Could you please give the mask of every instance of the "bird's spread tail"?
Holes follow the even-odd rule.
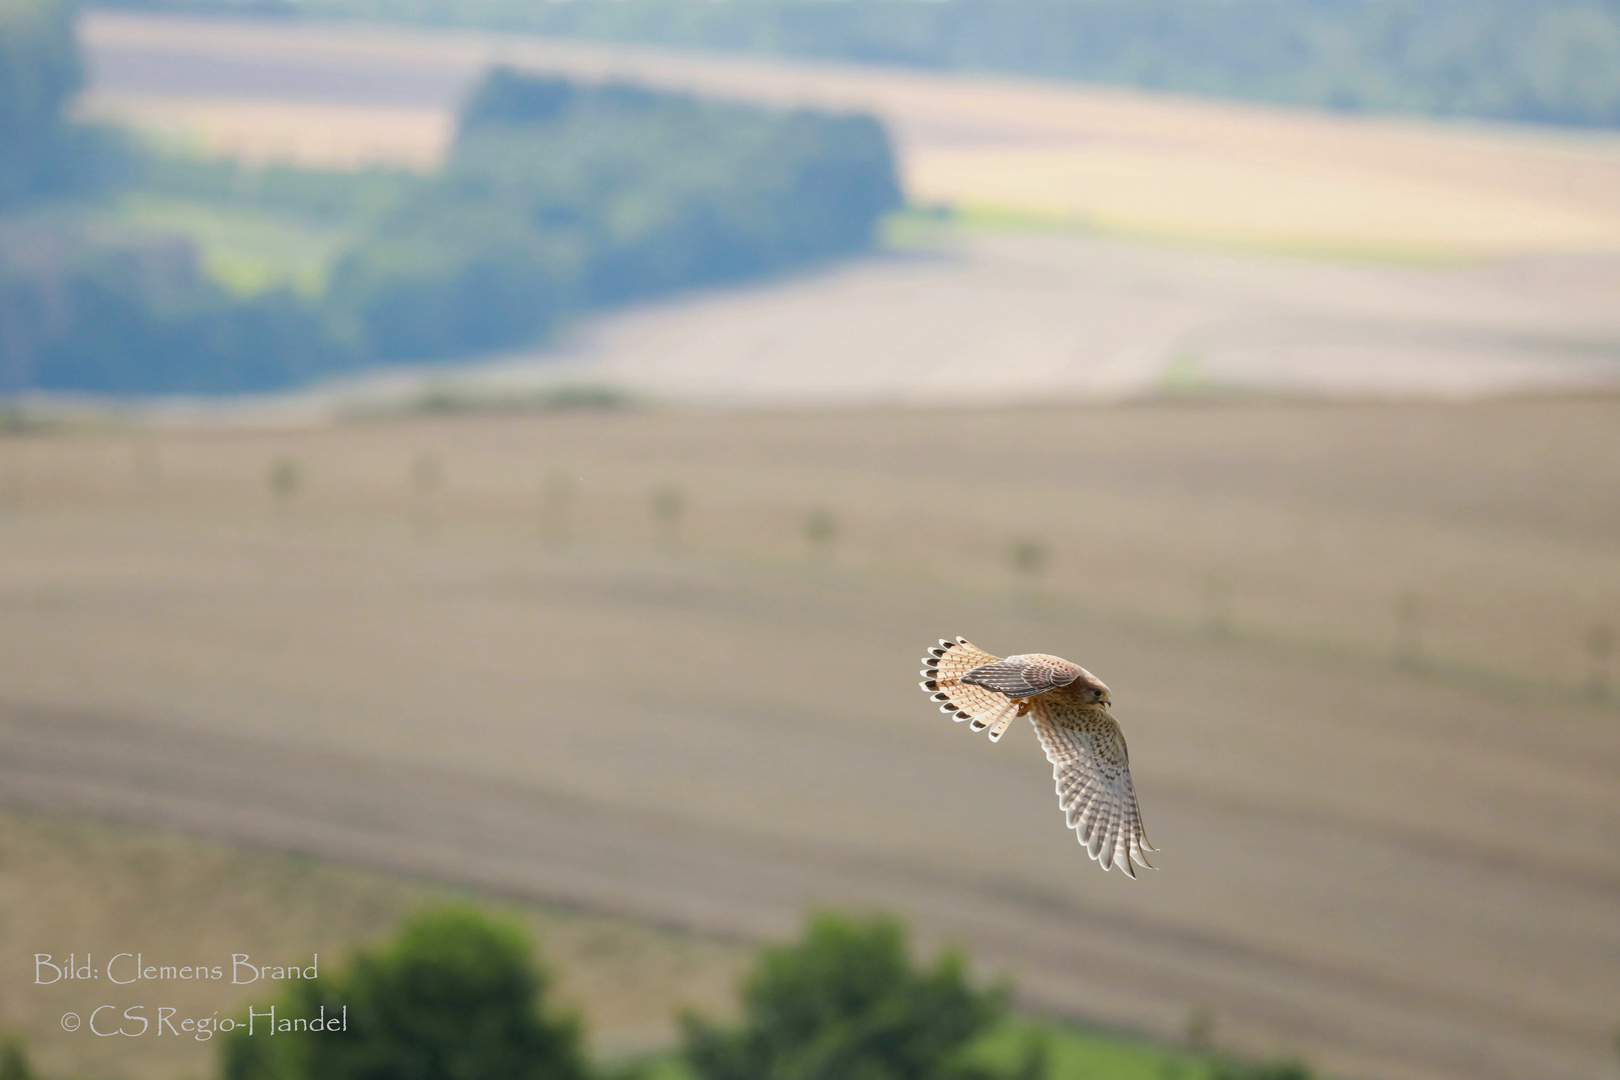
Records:
[[[1004,696],[984,688],[963,683],[961,677],[974,669],[1001,659],[979,649],[961,636],[951,639],[941,639],[938,646],[931,647],[923,660],[921,687],[940,705],[940,709],[958,721],[971,721],[970,726],[975,732],[991,728],[990,736],[993,741],[999,739],[1018,712],[1017,704]]]

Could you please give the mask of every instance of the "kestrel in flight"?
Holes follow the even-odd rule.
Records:
[[[1091,857],[1107,871],[1117,864],[1128,878],[1136,877],[1131,861],[1152,869],[1143,853],[1155,851],[1146,838],[1130,772],[1125,739],[1108,710],[1111,700],[1109,688],[1084,668],[1047,653],[1018,655],[1002,659],[978,649],[961,636],[952,641],[943,639],[924,659],[922,688],[959,722],[967,719],[975,732],[988,728],[991,741],[998,741],[1014,717],[1029,715],[1048,760],[1053,762],[1059,805]]]

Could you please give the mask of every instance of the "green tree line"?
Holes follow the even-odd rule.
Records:
[[[607,40],[635,41],[943,69],[1003,72],[1348,110],[1377,110],[1605,127],[1620,125],[1620,0],[574,0],[112,0],[136,6],[172,6],[216,10],[246,5],[294,14],[487,27]]]
[[[684,1016],[680,1044],[671,1053],[603,1066],[586,1053],[581,1020],[551,1003],[552,979],[520,929],[467,906],[427,911],[406,923],[391,943],[359,953],[344,970],[292,985],[279,1001],[255,1003],[251,1031],[237,1015],[222,1037],[221,1080],[1059,1080],[1040,1032],[1028,1028],[1009,1045],[994,1046],[999,1034],[1011,1032],[1008,990],[974,984],[961,953],[946,951],[927,964],[914,960],[901,924],[889,918],[812,917],[798,940],[763,949],[741,987],[739,1016],[731,1022]],[[1309,1080],[1309,1071],[1297,1064],[1252,1064],[1220,1056],[1171,1055],[1162,1074],[1188,1080]],[[1106,1080],[1105,1073],[1087,1070],[1085,1076]]]

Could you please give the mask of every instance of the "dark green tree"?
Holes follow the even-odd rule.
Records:
[[[346,1015],[346,1032],[232,1033],[224,1050],[224,1080],[582,1080],[589,1075],[576,1021],[548,1013],[543,1005],[548,978],[532,959],[530,945],[521,929],[491,919],[472,908],[452,907],[431,910],[407,922],[390,946],[358,955],[349,969],[337,977],[297,985],[278,1006],[278,1013],[290,1018]]]
[[[30,1063],[24,1042],[18,1037],[8,1037],[0,1045],[0,1080],[33,1080],[35,1074]]]
[[[686,1062],[701,1080],[965,1080],[1005,1076],[973,1062],[972,1043],[1006,1018],[1006,991],[972,987],[960,954],[945,952],[927,969],[914,966],[901,925],[889,919],[852,920],[832,915],[814,917],[800,942],[766,950],[743,988],[743,1021],[729,1029],[689,1017],[684,1021]],[[1010,1075],[1034,1080],[1045,1072],[1038,1052]]]
[[[64,106],[81,85],[84,78],[73,32],[73,10],[59,0],[0,0],[0,208],[66,183],[72,138],[63,116]]]

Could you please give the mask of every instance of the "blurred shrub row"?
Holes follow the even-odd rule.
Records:
[[[525,0],[112,0],[132,6],[252,10],[470,25],[617,40],[632,40],[938,68],[999,71],[1344,109],[1375,109],[1581,125],[1620,126],[1620,4],[1613,0],[935,0],[583,0],[574,4]]]
[[[446,358],[534,343],[567,314],[671,290],[764,274],[866,248],[878,218],[901,203],[887,132],[871,117],[805,111],[783,112],[618,84],[586,86],[496,68],[469,98],[448,163],[434,175],[322,172],[181,160],[103,138],[96,154],[82,150],[95,140],[62,121],[62,108],[79,78],[70,22],[44,0],[0,0],[0,37],[0,205],[14,204],[9,220],[0,218],[0,393],[29,389],[114,393],[251,391],[284,386],[368,363]],[[76,184],[105,201],[133,192],[253,210],[273,219],[341,228],[345,239],[316,295],[280,288],[242,299],[210,281],[184,239],[92,228],[68,212],[24,212],[14,206]]]
[[[960,955],[948,951],[927,967],[913,963],[901,925],[891,920],[817,916],[797,942],[764,950],[743,986],[738,1022],[726,1025],[687,1015],[678,1052],[604,1069],[587,1059],[577,1018],[557,1012],[547,1001],[548,975],[534,964],[522,932],[465,907],[426,912],[407,924],[391,944],[359,955],[345,972],[294,985],[275,1006],[276,1034],[267,1031],[269,1002],[256,1003],[254,1033],[240,1028],[226,1035],[222,1057],[223,1080],[659,1080],[1057,1080],[1043,1038],[1035,1028],[1008,1042],[1006,990],[973,986]],[[1165,1057],[1166,1074],[1196,1080],[1309,1080],[1309,1072],[1297,1064],[1252,1065],[1220,1057]],[[340,1018],[347,1027],[336,1031],[287,1031],[282,1022],[316,1017]]]

